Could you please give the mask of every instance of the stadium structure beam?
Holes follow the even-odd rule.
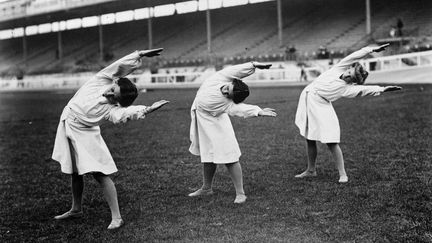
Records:
[[[98,27],[99,33],[99,48],[100,60],[103,61],[104,52],[103,48],[104,49],[103,32],[103,27],[101,19],[101,16],[99,16],[99,23]]]
[[[152,16],[149,16],[148,21],[147,19],[148,31],[148,49],[152,49],[153,47],[153,39],[152,22]]]
[[[278,34],[279,46],[282,47],[283,45],[283,28],[282,11],[282,0],[277,0],[277,10],[278,28]]]
[[[27,28],[24,28],[24,32],[22,38],[23,55],[23,61],[24,65],[27,65],[27,38],[25,30]]]
[[[212,52],[212,41],[211,34],[212,36],[211,25],[211,17],[209,0],[207,0],[206,20],[207,32],[207,49],[209,56]]]
[[[63,54],[62,37],[62,32],[60,29],[57,33],[57,55],[56,57],[60,60],[64,59],[63,58]]]
[[[370,4],[370,0],[365,0],[366,12],[366,33],[368,36],[371,32],[371,17]]]
[[[152,29],[153,23],[153,19],[152,21],[153,16],[153,12],[152,12],[149,7],[148,12],[147,26],[148,36],[148,49],[152,49],[153,47],[153,27]],[[151,0],[148,0],[146,1],[148,6],[155,6],[151,4]]]

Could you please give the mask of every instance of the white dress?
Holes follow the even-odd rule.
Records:
[[[104,174],[111,174],[118,171],[109,150],[101,135],[99,125],[106,121],[110,121],[114,123],[122,123],[132,119],[136,120],[145,118],[145,110],[146,106],[135,106],[123,107],[111,104],[102,95],[113,83],[115,79],[126,76],[141,65],[141,61],[137,51],[115,62],[99,72],[82,86],[68,103],[62,112],[56,135],[52,158],[60,163],[62,172],[68,174],[77,173],[81,175],[90,172],[101,172]],[[74,154],[75,161],[72,160],[71,153]]]
[[[375,95],[379,95],[384,91],[384,87],[362,85],[348,84],[343,80],[339,78],[353,63],[357,62],[368,54],[372,52],[372,48],[366,47],[353,53],[343,59],[333,67],[319,76],[315,81],[305,87],[300,96],[296,114],[295,123],[299,129],[302,136],[309,140],[319,141],[323,143],[340,143],[340,130],[338,118],[334,109],[331,103],[342,97],[349,98],[353,98],[358,96]]]
[[[201,157],[201,162],[206,163],[226,164],[239,161],[241,154],[229,116],[237,116],[246,118],[251,117],[256,117],[261,109],[257,106],[240,103],[236,104],[230,99],[224,97],[221,91],[221,87],[232,81],[235,78],[240,79],[254,73],[255,69],[252,63],[247,63],[229,67],[222,70],[213,75],[204,82],[198,91],[191,108],[191,118],[190,137],[191,143],[189,151],[193,154]]]

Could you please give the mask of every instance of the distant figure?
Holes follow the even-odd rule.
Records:
[[[101,186],[107,202],[111,211],[112,220],[108,227],[110,230],[119,228],[124,224],[119,209],[116,187],[108,175],[117,172],[117,168],[108,148],[101,135],[99,124],[108,121],[116,124],[134,120],[142,119],[148,114],[160,108],[168,102],[164,100],[159,101],[150,106],[132,105],[138,94],[137,88],[130,80],[124,77],[140,66],[142,57],[151,57],[159,55],[162,49],[152,49],[154,50],[137,51],[124,57],[103,69],[81,87],[67,104],[61,115],[56,135],[52,158],[60,163],[62,172],[71,175],[72,203],[70,210],[53,218],[59,220],[82,217],[82,195],[84,187],[83,174],[91,174]]]
[[[284,61],[290,60],[289,59],[289,54],[290,56],[289,47],[287,46],[285,46],[284,53]]]
[[[232,66],[221,70],[204,81],[197,93],[191,108],[191,117],[190,136],[191,144],[189,150],[193,155],[200,156],[203,167],[202,172],[203,176],[201,188],[196,191],[189,194],[190,197],[200,196],[204,196],[213,194],[212,185],[214,176],[218,165],[225,165],[230,175],[235,188],[236,194],[234,203],[239,204],[244,203],[247,198],[244,191],[242,170],[239,161],[241,154],[240,149],[229,116],[236,116],[245,118],[263,116],[273,117],[277,116],[273,109],[267,108],[262,109],[255,105],[244,104],[243,102],[249,95],[249,88],[241,79],[254,73],[256,68],[261,69],[269,69],[272,64],[265,64],[254,61]]]
[[[329,58],[329,52],[326,47],[325,47],[321,45],[319,48],[318,53],[318,58],[322,59]]]
[[[344,166],[344,161],[342,151],[339,146],[340,140],[340,130],[338,118],[331,103],[343,97],[348,98],[353,98],[358,96],[375,95],[379,95],[384,92],[392,91],[401,89],[401,87],[395,86],[369,86],[363,85],[368,75],[368,73],[358,61],[373,52],[378,52],[383,51],[388,44],[377,47],[366,47],[349,55],[336,64],[330,69],[323,73],[304,89],[300,96],[295,119],[295,123],[299,129],[302,136],[306,139],[308,160],[307,169],[303,172],[295,176],[295,178],[313,177],[317,176],[316,169],[317,146],[315,142],[319,141],[326,144],[333,155],[339,174],[339,183],[345,183],[349,181]]]
[[[392,26],[389,32],[389,36],[393,38],[396,36],[396,28]]]
[[[307,82],[308,80],[307,74],[305,69],[304,65],[301,65],[300,81],[300,82],[304,81]]]
[[[103,61],[108,62],[114,59],[115,56],[112,50],[110,49],[112,48],[104,48],[103,55]]]
[[[398,17],[397,24],[398,36],[401,37],[403,36],[402,27],[403,29],[404,25],[401,19],[399,18]]]
[[[328,64],[330,69],[334,64],[334,61],[333,54],[332,56],[329,60],[329,63]]]
[[[24,71],[21,67],[17,66],[15,72],[15,76],[17,80],[17,87],[23,87],[25,86],[24,82],[23,78],[24,80],[24,75],[25,75]]]
[[[294,45],[289,45],[291,46],[286,46],[285,49],[285,61],[290,60],[294,60],[296,55],[296,51],[297,51]]]

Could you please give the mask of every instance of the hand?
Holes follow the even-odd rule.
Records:
[[[384,44],[375,48],[374,47],[372,51],[375,52],[380,52],[384,50],[386,50],[384,49],[390,45],[391,44],[388,43]]]
[[[153,111],[157,110],[166,104],[170,102],[165,100],[159,100],[161,101],[154,102],[151,106],[149,110],[149,112],[153,112]]]
[[[259,116],[263,116],[276,117],[277,116],[277,112],[276,114],[275,109],[269,108],[266,108],[262,109],[261,112],[260,110],[258,114]]]
[[[384,88],[384,92],[394,91],[401,90],[402,90],[402,87],[398,86],[387,86]]]
[[[148,57],[159,56],[161,51],[163,51],[163,48],[159,48],[155,49],[145,50],[139,51],[140,58],[141,57],[145,57],[143,56]]]
[[[252,63],[255,68],[262,69],[268,69],[273,65],[271,64],[266,64],[258,62],[253,61]]]

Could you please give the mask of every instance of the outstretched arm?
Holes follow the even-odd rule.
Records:
[[[97,74],[97,76],[105,78],[112,80],[126,76],[141,66],[141,57],[151,57],[160,55],[160,52],[162,52],[163,48],[157,48],[159,49],[144,50],[140,51],[136,51],[118,60],[106,67]]]
[[[268,69],[273,65],[271,64],[267,64],[259,62],[253,61],[251,62],[254,67],[260,69]]]
[[[383,92],[388,92],[402,90],[402,87],[398,86],[387,86],[385,87]]]
[[[145,50],[138,51],[138,53],[140,57],[148,57],[159,56],[160,54],[163,50],[163,48],[159,48],[155,49]]]
[[[233,103],[226,111],[230,116],[236,116],[245,118],[261,116],[273,116],[273,117],[277,115],[274,110],[275,109],[267,108],[261,109],[261,108],[255,105],[251,105],[242,103],[236,104]]]
[[[350,85],[345,91],[343,95],[342,96],[346,98],[353,98],[359,96],[369,96],[367,95],[377,96],[384,92],[394,91],[403,89],[399,86],[386,86],[386,87],[371,85]]]
[[[151,106],[147,108],[146,114],[153,112],[159,109],[163,106],[169,103],[169,101],[165,100],[159,100],[161,101],[154,102]]]
[[[241,79],[250,75],[254,73],[255,72],[255,68],[262,69],[269,69],[271,66],[271,64],[266,64],[258,62],[252,61],[254,62],[249,62],[242,64],[235,65],[225,68],[222,70],[218,72],[220,74],[225,77],[230,81],[234,78],[239,79]]]
[[[357,62],[365,57],[369,54],[373,52],[380,52],[384,50],[385,50],[385,48],[389,46],[389,44],[385,44],[377,47],[365,47],[357,51],[352,53],[344,58],[338,63],[334,66],[341,67],[348,67],[354,63]]]
[[[129,120],[135,120],[144,119],[146,115],[152,112],[157,110],[166,104],[170,102],[165,100],[161,100],[154,103],[150,106],[137,105],[135,106],[123,107],[117,106],[111,109],[110,113],[108,115],[107,120],[108,120],[116,124],[120,123],[124,123],[128,121]]]
[[[258,116],[276,117],[277,116],[277,112],[276,114],[275,109],[271,108],[263,108],[258,114]]]

